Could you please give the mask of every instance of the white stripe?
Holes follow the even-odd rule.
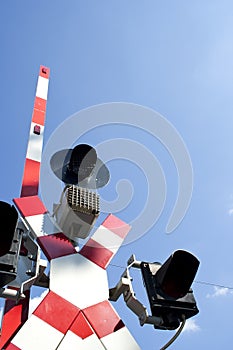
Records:
[[[87,307],[98,303],[108,299],[109,295],[107,275],[106,271],[95,264],[78,253],[61,257],[51,260],[50,265],[50,290],[57,294],[81,309],[83,309]]]
[[[141,349],[135,340],[126,327],[123,327],[123,328],[102,338],[101,339],[101,343],[102,342],[106,349],[111,350],[128,349],[126,350],[141,350]]]
[[[27,151],[26,158],[39,162],[41,162],[41,159],[43,142],[44,126],[39,125],[40,127],[41,129],[40,135],[35,134],[34,131],[34,126],[38,125],[39,124],[36,124],[32,122],[31,125],[29,138]]]
[[[64,334],[51,326],[39,318],[32,314],[31,316],[19,331],[13,339],[11,343],[23,350],[54,350],[58,345],[64,336]]]
[[[58,350],[77,350],[75,349],[82,350],[104,350],[105,348],[102,344],[101,342],[95,334],[90,335],[90,336],[85,339],[83,339],[77,336],[77,335],[70,331],[69,330],[58,348]]]
[[[45,100],[47,100],[48,86],[49,80],[46,78],[39,76],[38,79],[37,87],[36,92],[36,96]]]
[[[46,214],[41,214],[29,216],[25,217],[25,220],[28,224],[33,232],[35,236],[35,238],[46,235],[62,232],[60,230],[54,221],[47,212]]]
[[[123,239],[105,227],[101,225],[95,232],[91,238],[100,244],[114,253],[116,253],[117,250],[121,245],[123,241]]]

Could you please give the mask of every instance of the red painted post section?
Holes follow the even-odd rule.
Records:
[[[0,342],[0,349],[2,350],[4,346],[6,346],[22,325],[27,320],[28,316],[28,312],[30,296],[30,292],[28,290],[26,293],[25,291],[26,298],[22,300],[20,300],[17,304],[13,301],[8,300],[5,302],[4,313],[2,324]]]

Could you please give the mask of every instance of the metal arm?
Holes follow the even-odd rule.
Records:
[[[160,317],[150,316],[147,311],[146,307],[136,298],[133,288],[132,283],[132,278],[130,275],[129,271],[132,267],[136,268],[140,268],[141,262],[136,260],[133,254],[128,261],[128,265],[126,269],[122,275],[119,281],[115,287],[109,290],[109,300],[113,301],[117,301],[121,294],[123,294],[124,300],[128,308],[132,311],[138,316],[141,327],[145,324],[152,324],[158,326],[162,326],[164,320]]]

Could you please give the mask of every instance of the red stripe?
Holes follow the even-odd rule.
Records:
[[[45,111],[42,111],[34,108],[33,112],[32,121],[33,122],[36,124],[39,124],[44,126],[45,122]]]
[[[113,252],[112,252],[92,239],[90,238],[83,248],[81,249],[80,254],[82,255],[96,264],[102,268],[106,268],[111,259],[113,255]]]
[[[83,310],[83,312],[89,323],[90,323],[98,337],[101,338],[115,332],[120,329],[124,327],[124,323],[122,321],[116,313],[110,303],[106,300],[106,301],[100,303],[89,307]]]
[[[118,218],[112,214],[110,214],[105,220],[102,225],[113,232],[119,236],[124,239],[130,230],[131,228],[131,226]]]
[[[66,300],[54,293],[54,292],[50,291],[46,296],[38,307],[33,314],[64,334],[67,332],[70,327],[80,311],[78,308]],[[30,337],[30,333],[28,336]]]
[[[46,100],[45,100],[41,98],[36,96],[35,99],[34,105],[34,109],[37,109],[45,112],[46,110]]]
[[[8,344],[10,345],[5,349],[8,350],[22,350],[16,346],[15,345],[11,343],[12,344]]]
[[[91,335],[93,334],[93,332],[89,324],[83,314],[80,312],[70,328],[70,332],[71,331],[78,336],[83,339],[85,339]]]
[[[42,249],[45,255],[49,261],[52,259],[72,254],[77,253],[75,249],[71,243],[66,236],[62,233],[55,233],[57,234],[53,234],[46,236],[42,236],[37,239],[38,243]]]
[[[49,78],[50,74],[50,70],[49,68],[44,66],[40,66],[40,70],[39,75],[42,77],[50,79]]]
[[[9,300],[6,300],[5,305],[4,314],[2,324],[1,334],[0,341],[0,349],[4,349],[2,348],[10,341],[16,333],[18,331],[22,324],[26,322],[28,316],[28,312],[30,296],[30,291],[26,291],[25,293],[26,297],[25,299],[21,299],[17,304],[13,301]],[[6,349],[18,349],[17,347],[15,348],[11,348],[11,347]]]
[[[22,184],[21,197],[32,196],[37,195],[38,193],[39,182],[40,170],[40,162],[39,162],[26,158],[24,170],[23,180]]]
[[[30,197],[24,197],[13,199],[13,200],[21,214],[25,217],[35,215],[41,214],[45,214],[47,211],[46,207],[44,205],[38,196],[32,196]]]

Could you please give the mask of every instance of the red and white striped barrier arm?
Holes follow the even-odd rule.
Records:
[[[38,193],[39,180],[41,157],[42,153],[43,139],[45,120],[49,80],[50,71],[48,67],[41,66],[40,68],[37,85],[33,112],[31,124],[27,151],[23,177],[21,193],[21,197],[37,195]]]
[[[42,210],[40,200],[37,196],[38,192],[40,169],[43,141],[45,118],[49,79],[50,71],[48,67],[40,66],[35,99],[30,130],[23,177],[21,191],[21,198],[15,200],[16,205],[24,218],[24,213],[22,213],[21,206],[24,206],[25,211],[25,202],[21,203],[24,199],[29,199],[28,206],[31,205],[31,211],[35,210],[37,212]],[[7,343],[22,325],[27,320],[30,296],[30,291],[27,291],[25,300],[21,300],[16,304],[12,301],[6,300],[3,315],[1,328],[0,349]],[[40,232],[40,221],[38,215],[27,222],[32,231]],[[45,211],[43,207],[43,216]]]

